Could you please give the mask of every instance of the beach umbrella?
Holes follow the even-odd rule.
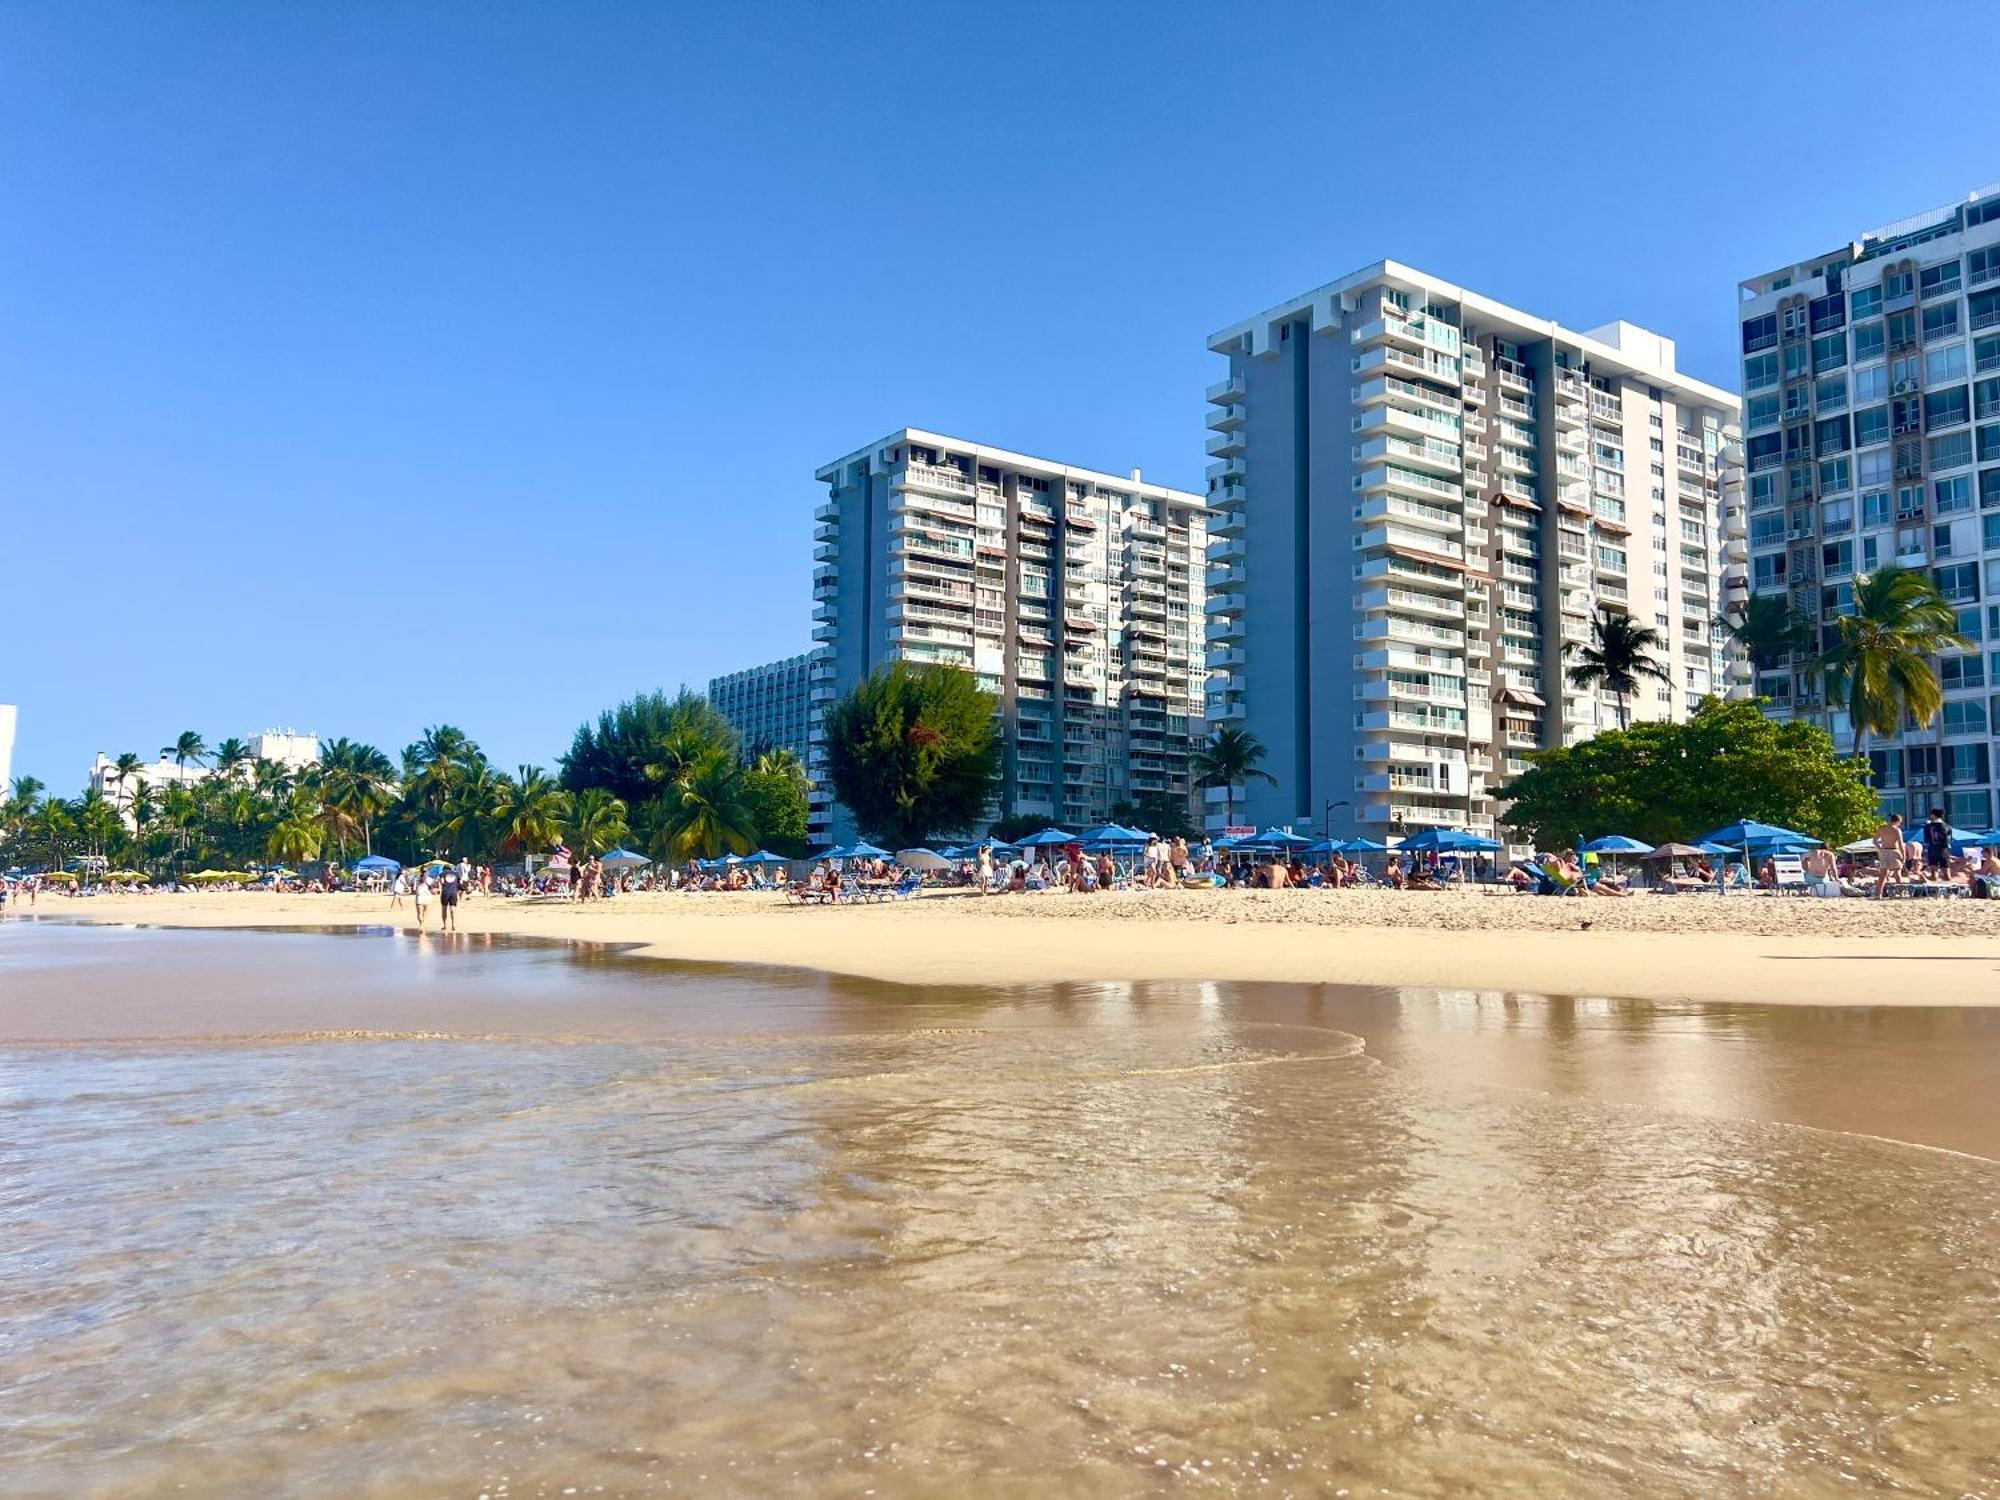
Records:
[[[1323,856],[1341,851],[1341,842],[1329,838],[1325,838],[1311,844],[1300,852],[1307,856]]]
[[[1604,836],[1586,843],[1582,846],[1585,852],[1604,854],[1632,854],[1644,856],[1650,853],[1653,847],[1628,836],[1614,834]]]
[[[1403,852],[1442,852],[1452,847],[1450,842],[1451,834],[1446,830],[1430,829],[1404,838],[1398,847]]]
[[[951,860],[938,852],[925,848],[914,848],[897,851],[895,862],[908,869],[933,872],[951,869]]]
[[[354,861],[351,866],[354,872],[364,874],[380,874],[393,875],[401,872],[402,866],[398,862],[383,856],[369,855]]]
[[[791,861],[785,857],[762,849],[744,858],[741,862],[746,865],[759,866],[767,866],[788,865]]]
[[[864,840],[855,844],[848,852],[848,857],[870,859],[879,859],[889,857],[889,851],[873,845]]]
[[[1273,827],[1238,840],[1232,847],[1240,851],[1273,852],[1284,852],[1309,846],[1313,841],[1285,830]]]
[[[599,856],[601,863],[610,868],[639,867],[650,865],[653,861],[644,855],[620,847],[609,851]]]
[[[1728,852],[1742,852],[1746,857],[1762,853],[1792,852],[1821,846],[1821,841],[1805,834],[1773,825],[1747,820],[1741,820],[1704,836],[1698,843],[1724,846]]]
[[[1669,860],[1677,858],[1693,858],[1701,856],[1705,851],[1701,848],[1683,843],[1668,842],[1657,846],[1639,857],[1645,860]]]
[[[1489,837],[1465,831],[1450,831],[1448,849],[1455,852],[1480,853],[1491,853],[1498,852],[1504,847],[1500,842]]]
[[[1078,836],[1054,827],[1047,827],[1018,841],[1018,847],[1022,849],[1063,845],[1078,841]]]
[[[1966,848],[2000,847],[2000,828],[1984,832],[1965,835],[1963,841]]]

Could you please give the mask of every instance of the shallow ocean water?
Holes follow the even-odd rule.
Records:
[[[1186,1488],[1295,1495],[2000,1493],[2000,1050],[2000,1023],[1983,1011],[1790,1011],[1308,986],[1092,985],[918,990],[792,972],[651,964],[601,950],[390,934],[161,932],[0,924],[0,1481],[6,1494],[957,1494],[1118,1495]]]

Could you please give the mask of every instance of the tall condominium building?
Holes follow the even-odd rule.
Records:
[[[1288,301],[1213,336],[1209,347],[1229,360],[1230,376],[1211,390],[1209,666],[1214,667],[1209,722],[1244,726],[1266,745],[1271,787],[1254,781],[1236,793],[1237,821],[1381,837],[1432,827],[1495,828],[1494,786],[1526,767],[1522,752],[1576,741],[1620,720],[1680,718],[1706,694],[1727,690],[1729,665],[1714,626],[1728,537],[1741,529],[1740,503],[1727,494],[1739,404],[1730,394],[1676,372],[1673,341],[1622,321],[1581,334],[1387,260]],[[1564,648],[1589,643],[1600,606],[1661,631],[1671,686],[1646,683],[1628,704],[1568,684]],[[1220,822],[1224,791],[1210,791],[1211,827]]]
[[[1105,820],[1115,801],[1152,793],[1191,798],[1190,753],[1203,734],[1205,503],[1200,496],[1125,476],[1106,474],[907,427],[820,469],[830,495],[816,513],[815,638],[824,647],[813,668],[814,713],[885,662],[900,659],[966,668],[999,697],[1004,747],[1002,788],[994,811],[1031,815],[1074,828]],[[832,834],[842,839],[853,830],[835,807]]]
[[[1757,593],[1784,597],[1819,628],[1823,645],[1832,619],[1853,609],[1854,578],[1889,565],[1925,569],[1959,609],[1959,627],[1976,645],[1937,662],[1946,702],[1928,728],[1906,724],[1870,751],[1885,808],[1919,817],[1938,805],[1958,826],[1984,828],[1993,822],[2000,677],[2000,183],[1953,204],[1869,232],[1834,250],[1741,283],[1741,313],[1752,586]],[[1779,714],[1827,722],[1844,748],[1851,733],[1844,714],[1832,713],[1807,673],[1805,653],[1761,671],[1757,688]]]
[[[809,683],[810,653],[803,653],[711,679],[707,691],[708,700],[736,729],[746,749],[779,748],[791,750],[804,763],[809,755]]]

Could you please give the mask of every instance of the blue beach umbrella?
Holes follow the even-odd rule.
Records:
[[[1019,841],[1018,847],[1025,849],[1038,847],[1062,845],[1078,841],[1078,836],[1054,827],[1047,827],[1042,830]]]
[[[1607,835],[1586,843],[1582,846],[1585,852],[1604,854],[1627,854],[1642,855],[1651,852],[1653,846],[1623,835]]]
[[[741,863],[754,866],[768,866],[785,865],[791,863],[786,857],[761,849],[751,855],[744,857]]]
[[[1336,850],[1344,855],[1349,854],[1374,853],[1387,852],[1389,846],[1385,843],[1364,837],[1358,837],[1336,844]]]
[[[369,855],[353,862],[351,867],[356,873],[367,874],[384,874],[393,876],[401,871],[402,867],[400,863],[382,856]]]
[[[647,866],[653,861],[644,855],[620,847],[607,852],[599,856],[601,863],[610,868]]]

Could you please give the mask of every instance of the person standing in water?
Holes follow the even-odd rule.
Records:
[[[442,932],[457,932],[456,911],[463,884],[460,873],[455,867],[447,866],[441,880],[438,893]]]

